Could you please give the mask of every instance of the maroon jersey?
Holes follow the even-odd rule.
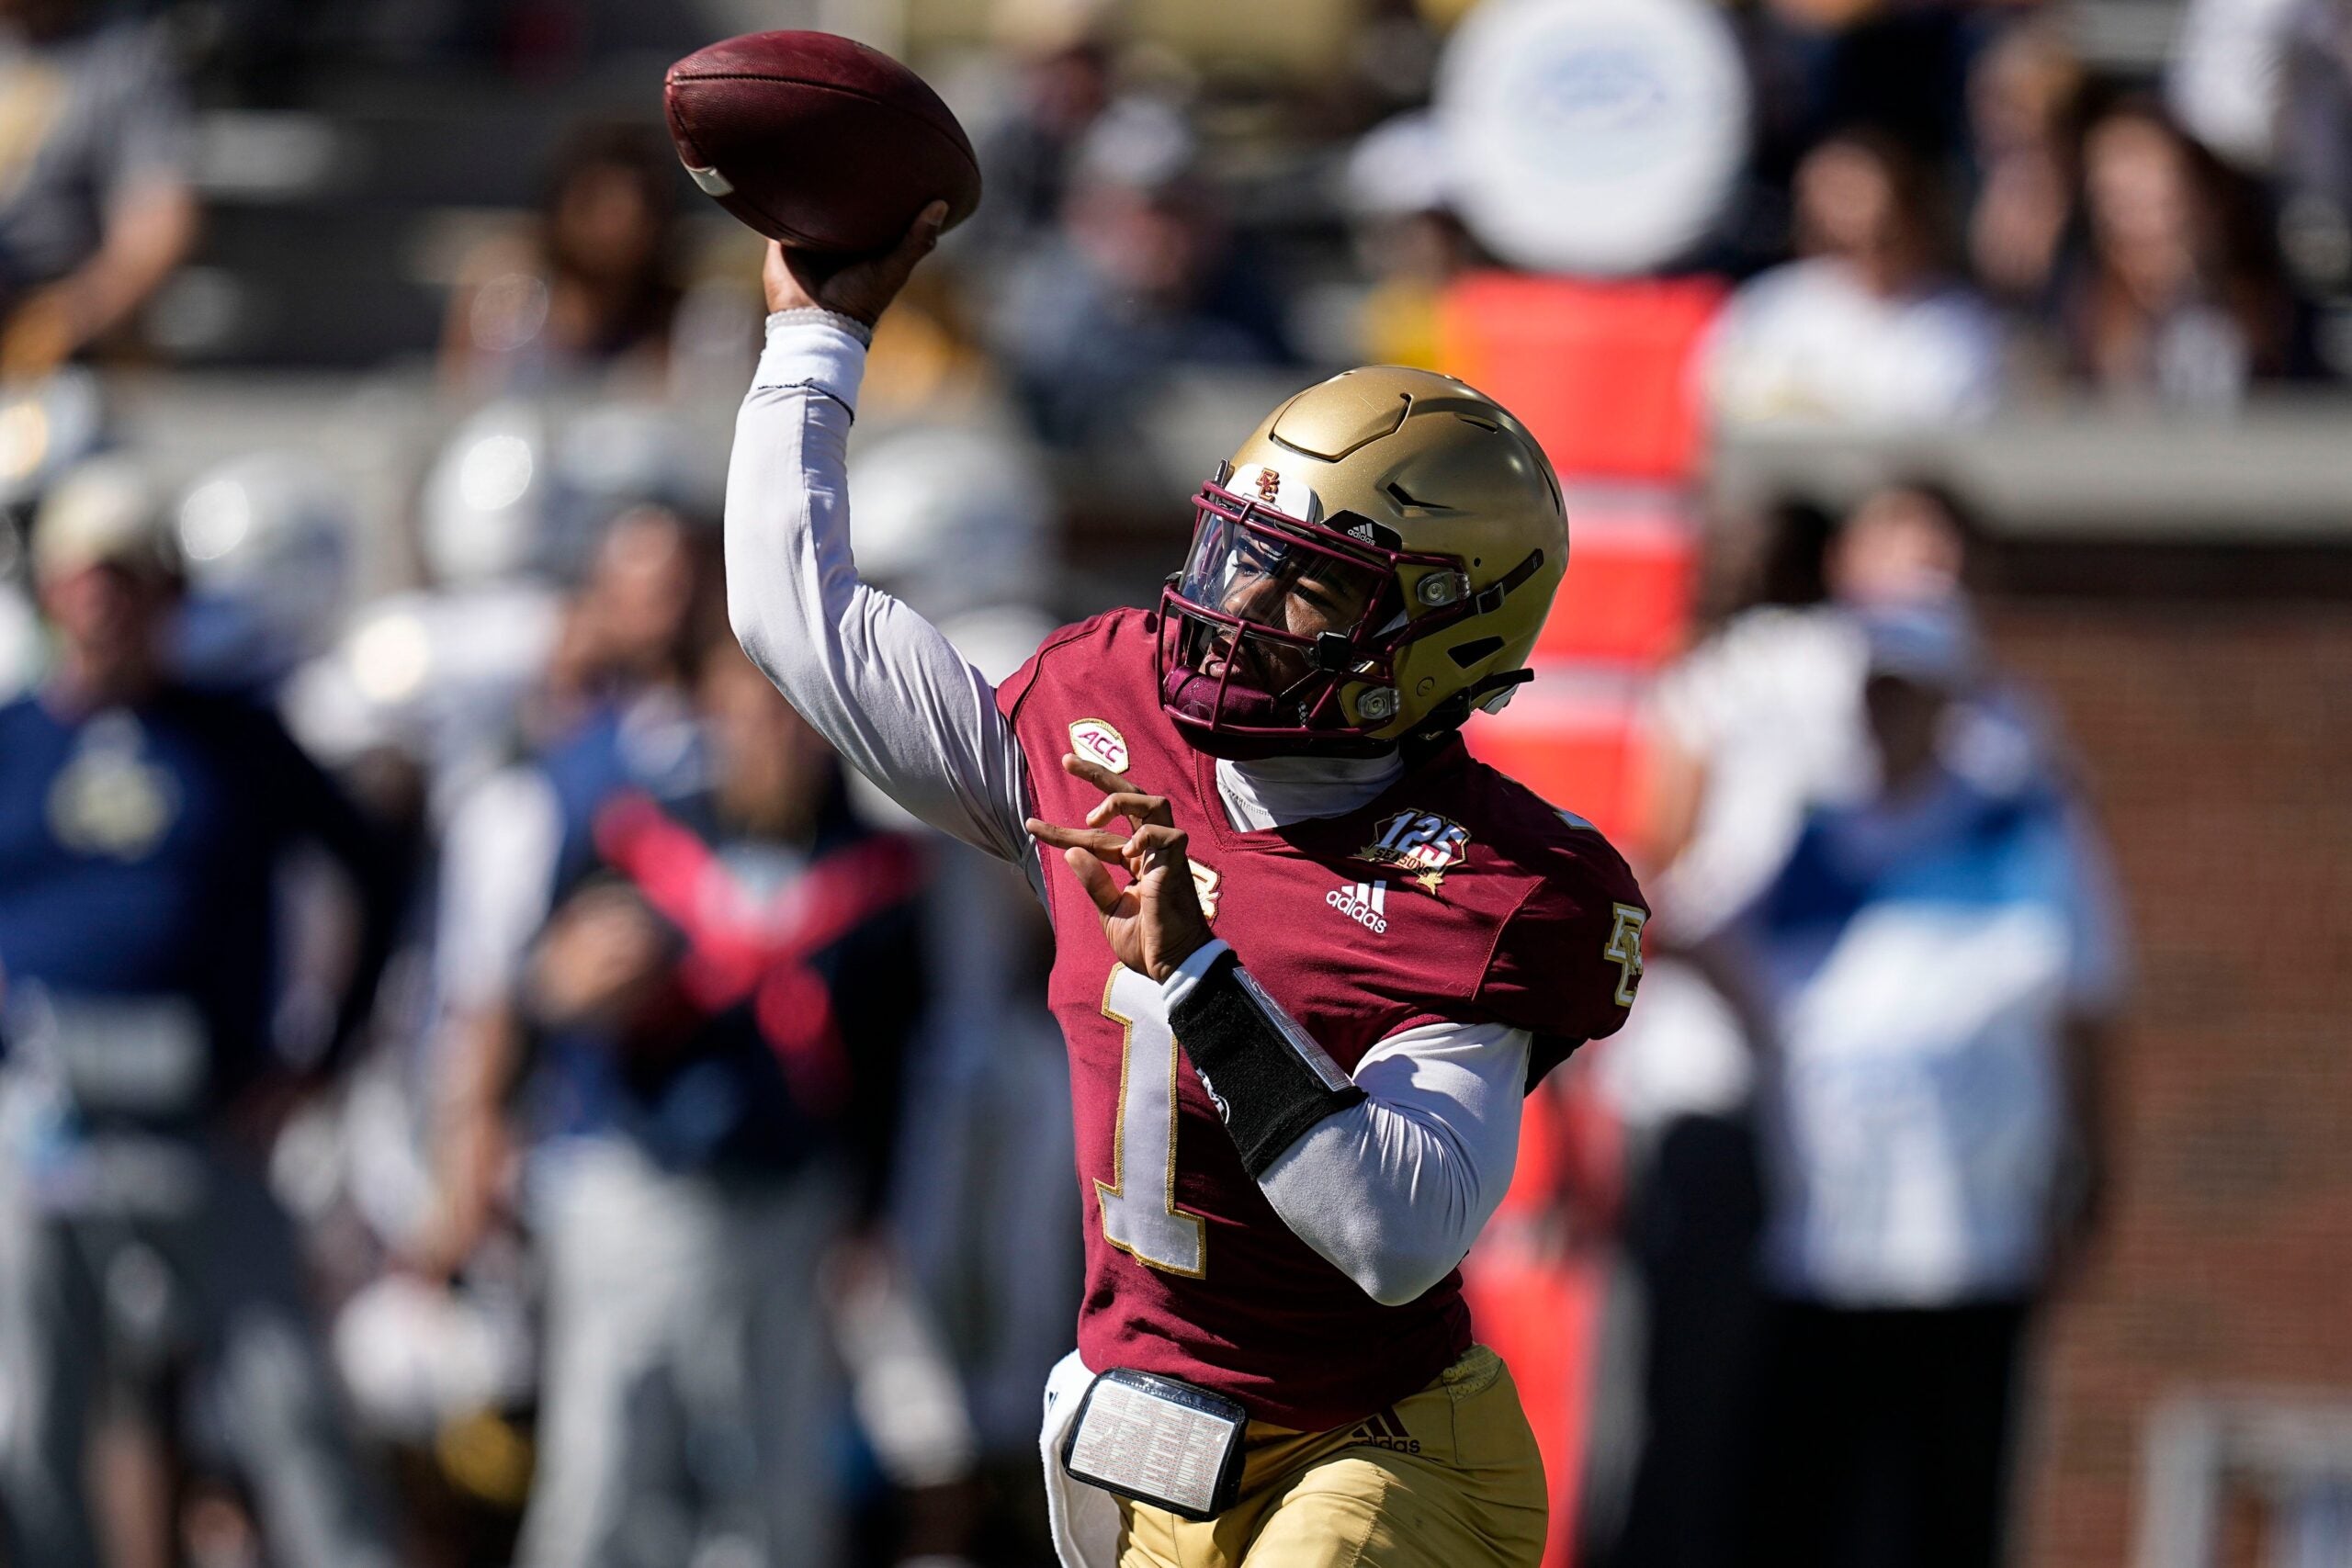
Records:
[[[1213,759],[1188,745],[1161,711],[1154,672],[1155,615],[1124,609],[1057,632],[997,694],[1026,757],[1038,817],[1075,824],[1102,796],[1058,764],[1073,750],[1115,769],[1139,790],[1166,795],[1189,843],[1205,912],[1258,981],[1349,1072],[1378,1041],[1419,1023],[1501,1021],[1536,1035],[1530,1085],[1580,1043],[1619,1028],[1639,974],[1638,930],[1647,912],[1631,873],[1603,838],[1469,756],[1456,738],[1435,748],[1371,804],[1349,815],[1258,832],[1233,829],[1216,795]],[[1170,1030],[1158,984],[1116,964],[1089,897],[1055,854],[1044,874],[1057,947],[1048,995],[1069,1045],[1087,1263],[1078,1347],[1090,1368],[1125,1366],[1179,1377],[1239,1400],[1258,1418],[1305,1431],[1355,1422],[1426,1385],[1470,1344],[1458,1271],[1408,1305],[1383,1307],[1289,1230],[1253,1181]]]

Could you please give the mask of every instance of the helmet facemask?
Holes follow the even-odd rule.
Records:
[[[1216,755],[1242,759],[1283,754],[1374,755],[1390,749],[1398,709],[1394,673],[1397,649],[1467,612],[1466,574],[1454,558],[1401,551],[1391,530],[1345,513],[1319,522],[1293,516],[1225,488],[1223,474],[1197,495],[1194,535],[1182,570],[1163,591],[1158,655],[1162,706],[1191,742]],[[1426,605],[1419,618],[1408,614],[1403,569],[1412,568]]]

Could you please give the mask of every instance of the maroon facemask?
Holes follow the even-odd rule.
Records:
[[[1205,485],[1196,498],[1196,527],[1184,567],[1163,591],[1158,651],[1162,706],[1191,743],[1215,755],[1241,759],[1281,754],[1368,755],[1394,745],[1371,734],[1394,717],[1394,661],[1400,647],[1457,620],[1470,609],[1466,575],[1456,558],[1404,551],[1382,525],[1344,513],[1320,522],[1294,517],[1227,489],[1221,481]],[[1449,573],[1444,604],[1416,619],[1408,616],[1398,570],[1405,566],[1441,568]],[[1363,719],[1351,719],[1340,700],[1341,686],[1353,682],[1387,691],[1388,715],[1374,717],[1380,695],[1358,698]]]

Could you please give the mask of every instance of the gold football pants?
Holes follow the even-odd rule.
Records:
[[[1121,1568],[1537,1568],[1547,1526],[1547,1498],[1540,1455],[1510,1374],[1494,1351],[1476,1345],[1426,1388],[1351,1427],[1307,1434],[1253,1421],[1246,1432],[1244,1470],[1238,1503],[1213,1521],[1193,1523],[1155,1506],[1122,1501]]]

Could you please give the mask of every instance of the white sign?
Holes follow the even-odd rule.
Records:
[[[1532,270],[1611,275],[1637,274],[1670,263],[1702,238],[1718,215],[1747,157],[1750,94],[1729,25],[1703,0],[1488,0],[1463,21],[1441,62],[1435,102],[1462,216],[1482,242],[1507,262]]]

